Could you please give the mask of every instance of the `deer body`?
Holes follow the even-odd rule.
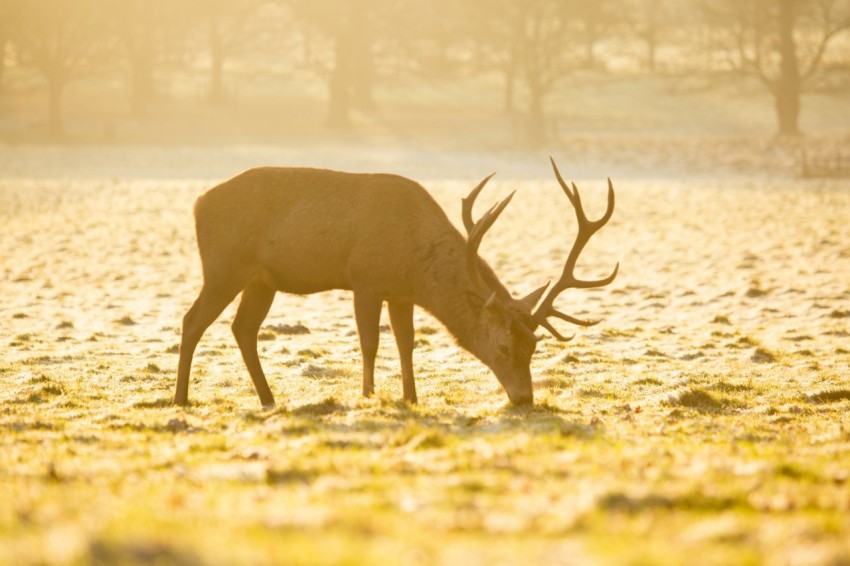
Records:
[[[538,324],[530,311],[545,289],[539,289],[535,297],[515,301],[471,245],[472,237],[467,241],[423,187],[407,178],[385,174],[356,174],[304,168],[260,168],[247,171],[207,191],[195,204],[196,231],[205,282],[197,299],[184,318],[174,404],[186,404],[193,352],[205,330],[241,291],[242,298],[231,328],[263,406],[274,406],[274,400],[261,367],[257,350],[257,334],[277,292],[308,294],[334,289],[353,290],[355,315],[363,358],[363,395],[373,394],[381,307],[386,301],[400,356],[405,400],[416,402],[412,357],[414,304],[423,307],[443,323],[459,344],[491,368],[514,403],[530,403],[533,398],[529,365],[536,341],[532,331]]]
[[[334,289],[352,290],[356,288],[383,294],[389,299],[413,300],[427,273],[426,255],[437,248],[449,251],[459,247],[462,259],[464,239],[425,190],[410,180],[390,175],[351,174],[307,169],[265,168],[250,170],[207,192],[196,203],[196,229],[205,278],[234,271],[234,267],[254,277],[259,276],[277,291],[299,294],[308,294]]]

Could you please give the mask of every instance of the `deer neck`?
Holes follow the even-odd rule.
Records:
[[[480,308],[480,302],[476,302],[471,295],[476,294],[480,300],[488,297],[481,297],[482,291],[476,289],[475,284],[467,270],[462,247],[453,253],[442,255],[439,263],[430,267],[424,274],[420,294],[416,302],[440,321],[453,336],[459,345],[483,360],[482,338],[488,334],[484,327],[487,319],[483,317]],[[493,287],[499,296],[511,296],[501,284],[491,269],[482,261],[482,272],[489,287]]]

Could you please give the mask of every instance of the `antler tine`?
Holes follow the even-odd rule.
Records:
[[[515,193],[515,191],[503,200],[494,204],[474,225],[469,235],[469,241],[476,240],[476,250],[483,236],[489,229],[495,221],[511,201]]]
[[[564,180],[560,173],[558,168],[553,159],[550,155],[550,162],[553,168],[557,181],[575,209],[578,215],[580,209],[583,216],[583,209],[577,187],[573,182],[572,189],[570,187]]]
[[[608,178],[608,199],[606,211],[600,219],[593,221],[588,220],[582,206],[580,194],[575,183],[568,185],[562,177],[553,158],[550,159],[557,181],[573,206],[578,223],[578,232],[572,248],[565,263],[561,277],[551,288],[532,316],[538,324],[542,326],[560,340],[564,339],[548,321],[547,317],[555,317],[582,326],[592,326],[600,321],[587,321],[576,318],[556,310],[553,305],[558,295],[567,288],[591,288],[604,286],[610,283],[616,278],[619,268],[618,262],[612,273],[606,278],[595,280],[580,280],[575,277],[574,272],[578,258],[591,237],[606,224],[613,214],[615,203],[614,191],[612,181]]]
[[[487,183],[496,173],[494,172],[486,177],[472,190],[466,198],[462,198],[462,219],[467,233],[470,233],[475,224],[472,218],[472,210],[474,202],[478,195]]]
[[[495,174],[494,173],[484,178],[462,201],[462,219],[467,232],[467,244],[466,249],[468,270],[470,275],[480,289],[484,291],[491,290],[485,282],[479,268],[479,262],[478,249],[485,234],[504,210],[513,198],[515,191],[503,200],[493,205],[477,222],[473,220],[472,211],[475,200],[486,184]],[[489,305],[494,298],[492,294],[485,304]]]
[[[467,244],[467,258],[468,268],[472,277],[481,285],[483,289],[489,289],[481,276],[478,264],[478,249],[483,238],[486,233],[510,202],[515,194],[515,191],[503,200],[495,204],[474,224],[469,232]],[[477,186],[476,190],[480,190]]]
[[[553,308],[551,308],[549,312],[549,316],[552,316],[580,326],[589,327],[598,324],[602,320],[583,320],[561,312]]]
[[[615,195],[613,185],[611,179],[607,177],[608,185],[608,199],[607,204],[606,211],[602,218],[597,221],[601,226],[608,222],[612,215],[614,210],[615,199]]]
[[[543,319],[540,323],[541,326],[552,334],[557,340],[566,342],[572,340],[575,335],[573,335],[566,337],[559,333],[547,320]]]
[[[619,268],[619,262],[617,262],[614,269],[610,275],[604,278],[593,280],[580,280],[575,278],[572,273],[572,269],[568,270],[565,267],[565,273],[562,275],[563,285],[559,279],[559,283],[550,290],[551,295],[553,289],[558,288],[556,295],[568,288],[585,289],[602,287],[611,283],[617,276]]]

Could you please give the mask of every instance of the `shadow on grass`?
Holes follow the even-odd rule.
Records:
[[[673,496],[664,494],[653,493],[640,496],[634,496],[619,492],[612,492],[601,497],[598,501],[598,506],[601,510],[634,514],[646,511],[661,510],[669,511],[673,510],[699,512],[718,512],[736,509],[751,509],[751,506],[745,497],[711,496],[698,492],[691,492]]]
[[[244,422],[275,429],[281,434],[312,435],[334,437],[339,434],[350,435],[380,433],[388,445],[420,448],[439,447],[451,442],[453,438],[517,433],[564,438],[590,439],[599,436],[602,430],[602,422],[583,423],[566,418],[562,409],[545,401],[532,406],[514,406],[507,404],[495,411],[471,415],[453,406],[440,407],[416,405],[400,400],[380,398],[348,405],[331,396],[320,401],[267,412],[249,412],[241,415]],[[340,443],[333,441],[342,448],[353,442],[347,439]]]
[[[134,408],[144,409],[161,408],[168,408],[172,406],[172,400],[169,396],[168,398],[164,398],[135,402],[133,405]]]
[[[308,416],[322,416],[331,414],[348,412],[350,410],[347,406],[340,403],[333,397],[328,397],[322,401],[315,403],[310,403],[297,407],[290,412],[295,415]]]
[[[131,565],[140,564],[164,564],[184,566],[193,566],[203,564],[199,557],[192,551],[179,549],[161,541],[149,540],[126,541],[122,542],[101,539],[93,541],[89,548],[89,558],[93,564],[126,564]]]
[[[819,404],[837,402],[844,400],[850,400],[850,389],[831,389],[813,393],[806,396],[807,400],[812,403]]]
[[[699,387],[691,387],[671,394],[667,400],[667,404],[674,407],[682,407],[696,410],[702,413],[719,413],[740,407],[740,402],[721,396],[715,395]]]

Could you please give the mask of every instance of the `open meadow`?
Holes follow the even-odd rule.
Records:
[[[566,343],[544,338],[532,362],[536,402],[534,408],[512,408],[495,378],[479,361],[459,349],[437,321],[417,309],[415,358],[420,404],[402,403],[399,363],[385,311],[374,398],[360,396],[360,356],[350,293],[332,292],[306,297],[278,295],[260,333],[260,354],[279,408],[262,411],[230,330],[235,304],[207,331],[196,355],[188,409],[171,407],[182,317],[202,284],[191,213],[193,202],[214,180],[4,179],[0,187],[0,564],[574,564],[579,563],[850,564],[850,191],[846,182],[729,177],[615,180],[617,207],[611,222],[588,245],[577,272],[584,277],[603,277],[619,260],[620,276],[606,289],[567,292],[557,302],[567,313],[604,320]],[[570,205],[541,161],[539,180],[493,179],[477,211],[517,188],[517,197],[483,242],[482,254],[517,295],[558,276],[576,228]],[[461,199],[474,184],[473,180],[422,181],[458,225]],[[604,210],[604,176],[577,180],[591,218]]]
[[[0,0],[0,566],[383,566],[689,565],[850,566],[850,0],[356,0],[218,0],[214,1]],[[616,210],[582,252],[574,274],[581,281],[605,278],[619,261],[617,279],[600,289],[568,289],[544,307],[600,323],[587,328],[549,319],[571,342],[560,342],[504,295],[491,304],[479,277],[437,265],[461,259],[461,240],[419,229],[418,218],[372,224],[379,212],[426,210],[388,190],[380,204],[323,186],[320,219],[297,208],[305,254],[286,248],[292,237],[241,238],[289,253],[330,279],[341,264],[360,274],[361,326],[378,291],[405,289],[406,277],[316,249],[326,241],[368,241],[386,264],[424,256],[432,294],[462,312],[453,326],[504,378],[515,399],[528,400],[528,326],[498,324],[526,320],[542,337],[531,359],[534,406],[511,405],[496,376],[427,312],[416,307],[413,360],[419,404],[403,402],[402,372],[387,308],[381,316],[374,396],[362,397],[361,354],[351,292],[333,291],[307,296],[278,294],[259,332],[259,355],[277,406],[263,409],[231,330],[239,298],[207,329],[194,354],[187,406],[173,406],[183,318],[203,286],[192,205],[203,192],[251,167],[289,166],[404,175],[425,187],[459,228],[462,200],[488,173],[498,172],[477,199],[474,217],[517,190],[477,250],[517,299],[560,277],[576,236],[577,219],[546,160],[551,154],[567,181],[576,181],[589,219],[605,215],[607,176],[616,189]],[[233,198],[246,226],[261,224],[278,209],[245,194]],[[256,253],[221,252],[222,264],[248,264]],[[397,244],[428,233],[421,256]],[[306,289],[309,285],[266,268],[262,275]],[[268,296],[256,283],[250,304],[260,310]],[[504,316],[469,322],[489,305]],[[397,302],[396,323],[410,313]],[[209,304],[228,286],[206,293]]]

